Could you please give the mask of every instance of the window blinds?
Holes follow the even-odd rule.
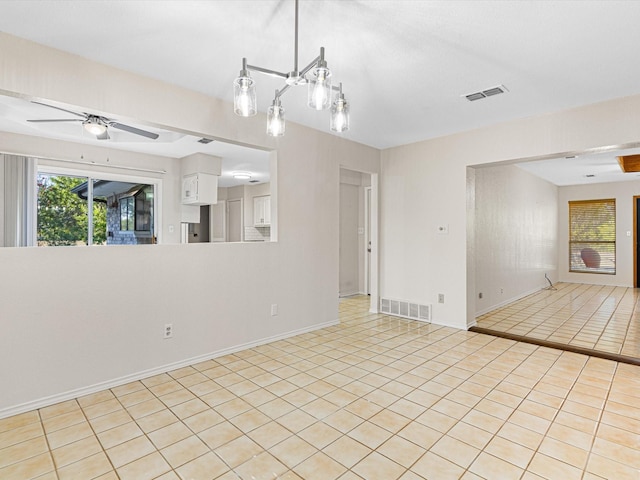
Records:
[[[602,200],[569,201],[569,260],[571,272],[580,272],[610,274],[616,274],[616,216],[615,199],[600,199]]]

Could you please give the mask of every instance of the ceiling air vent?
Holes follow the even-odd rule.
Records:
[[[465,98],[470,101],[474,101],[504,93],[508,92],[508,89],[503,85],[498,85],[500,86],[493,87],[479,92],[475,92],[470,94],[464,95]]]
[[[213,139],[202,138],[198,140],[198,143],[204,144],[208,144],[214,141]]]

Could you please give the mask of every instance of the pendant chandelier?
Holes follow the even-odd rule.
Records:
[[[342,92],[342,83],[337,87],[332,85],[332,74],[324,57],[324,47],[320,47],[320,54],[301,70],[298,69],[298,0],[295,0],[295,27],[294,60],[293,70],[288,73],[284,73],[248,64],[246,58],[242,58],[242,68],[239,75],[234,82],[234,111],[238,116],[248,117],[256,115],[257,109],[255,83],[249,72],[253,71],[285,79],[285,85],[280,89],[275,91],[274,100],[268,110],[267,125],[267,133],[275,137],[285,135],[285,114],[280,98],[290,87],[306,84],[308,89],[307,104],[315,110],[322,110],[331,109],[330,129],[335,132],[343,132],[349,130],[349,105]],[[337,93],[332,103],[333,92]]]

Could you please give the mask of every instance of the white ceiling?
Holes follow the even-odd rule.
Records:
[[[79,120],[77,116],[23,99],[0,94],[0,130],[12,133],[58,139],[77,143],[90,144],[116,149],[180,159],[198,152],[222,158],[222,169],[218,184],[221,188],[254,183],[270,182],[269,159],[269,152],[215,140],[207,144],[199,143],[200,137],[142,125],[127,121],[121,123],[158,134],[158,138],[154,140],[125,131],[109,127],[110,140],[98,140],[83,128],[81,121],[66,122],[38,123],[27,122],[31,119],[62,119]],[[238,180],[233,177],[234,172],[246,172],[251,174],[251,180]],[[71,111],[82,112],[73,106],[54,104]],[[114,116],[109,119],[118,120]]]
[[[351,106],[351,129],[345,137],[381,149],[521,118],[640,93],[640,64],[637,60],[637,47],[640,43],[640,1],[541,1],[519,0],[492,1],[350,0],[300,0],[300,66],[308,64],[323,45],[335,81],[341,81]],[[252,64],[285,72],[293,69],[294,4],[292,0],[224,0],[202,1],[4,0],[0,2],[0,30],[91,59],[231,101],[233,80],[238,74],[243,56]],[[288,119],[322,130],[328,130],[328,112],[316,112],[307,108],[305,87],[296,87],[282,98]],[[256,73],[259,110],[265,111],[281,81]],[[469,103],[463,95],[502,84],[508,88],[509,93]]]
[[[640,148],[629,148],[627,149],[581,155],[527,162],[518,164],[519,167],[558,186],[563,186],[614,182],[640,180],[640,173],[624,173],[621,169],[617,157],[624,155],[635,155],[640,154]]]

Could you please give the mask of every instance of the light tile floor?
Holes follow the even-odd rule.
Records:
[[[640,479],[640,367],[397,318],[367,313],[368,297],[354,297],[340,302],[340,325],[233,354],[34,411],[0,420],[0,479],[138,480],[287,479],[325,480],[514,479]]]
[[[633,357],[640,358],[640,289],[620,287],[565,283],[558,283],[555,290],[543,290],[490,312],[477,318],[478,327],[590,349]]]

